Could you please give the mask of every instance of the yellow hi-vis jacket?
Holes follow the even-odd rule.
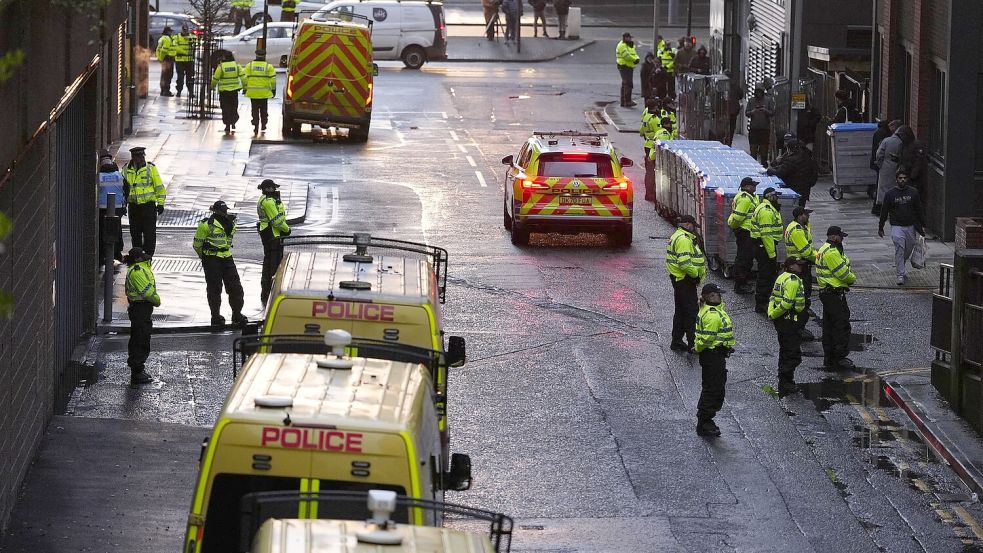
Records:
[[[616,48],[616,58],[617,64],[630,68],[634,68],[639,61],[639,57],[634,46],[630,46],[623,41],[620,41]]]
[[[763,199],[755,209],[752,216],[752,226],[750,233],[752,238],[760,239],[769,257],[773,259],[777,257],[776,248],[776,243],[783,238],[783,233],[781,215],[770,202]]]
[[[231,0],[231,7],[242,8],[252,8],[254,4],[252,0]]]
[[[172,38],[172,42],[174,50],[175,61],[180,62],[185,62],[192,61],[192,45],[196,38],[193,34],[185,35],[179,33]]]
[[[732,229],[736,229],[740,228],[750,232],[753,226],[752,219],[752,215],[759,204],[760,200],[756,195],[740,190],[735,196],[732,202],[732,209],[727,221],[728,226]]]
[[[810,224],[803,225],[794,220],[786,227],[784,235],[787,256],[794,256],[805,260],[811,263],[815,263],[816,251],[813,244],[813,237]]]
[[[159,38],[156,50],[156,57],[160,62],[166,58],[173,58],[175,55],[175,50],[173,44],[172,36],[168,35],[163,35]]]
[[[231,257],[232,240],[237,228],[233,222],[231,232],[227,233],[221,223],[216,217],[212,216],[200,221],[193,240],[193,248],[199,256],[213,256],[223,258]]]
[[[655,135],[661,127],[661,118],[656,114],[649,112],[647,108],[642,112],[641,124],[639,132],[644,141],[644,148],[652,148],[654,145]]]
[[[851,264],[848,256],[830,242],[826,242],[816,253],[816,266],[819,288],[845,288],[851,285],[856,281],[856,277],[851,268]]]
[[[125,284],[125,291],[128,303],[147,302],[160,307],[161,301],[156,288],[156,282],[151,267],[151,263],[149,260],[136,263],[129,266],[126,277]]]
[[[244,72],[242,68],[234,61],[222,62],[216,69],[211,79],[211,86],[221,92],[230,91],[237,91],[242,89],[242,79]]]
[[[275,70],[272,65],[265,61],[259,60],[254,60],[245,66],[243,80],[246,96],[251,99],[267,99],[274,97],[276,86]]]
[[[658,55],[666,72],[670,74],[674,72],[674,68],[675,50],[671,47],[667,45],[659,47]]]
[[[702,281],[706,272],[704,255],[697,243],[695,235],[682,228],[678,228],[671,237],[667,248],[666,267],[673,280],[678,281],[686,277],[690,277]]]
[[[290,233],[290,228],[286,221],[285,207],[283,203],[270,196],[263,194],[260,198],[257,205],[257,210],[259,218],[259,232],[265,231],[268,227],[272,227],[273,235],[275,237]]]
[[[704,304],[699,311],[696,324],[694,350],[698,352],[715,349],[719,347],[730,348],[734,346],[736,342],[734,337],[731,319],[724,309],[723,303],[715,306]]]
[[[806,308],[806,302],[803,285],[799,276],[791,272],[784,272],[776,279],[770,299],[767,311],[768,317],[773,320],[788,316],[794,318]]]
[[[128,162],[124,167],[123,173],[126,183],[127,203],[139,205],[149,203],[155,203],[159,206],[165,206],[166,192],[159,174],[153,163],[147,162],[145,166],[138,168],[134,167]]]
[[[296,11],[297,0],[283,0],[281,8],[282,12],[292,13]]]

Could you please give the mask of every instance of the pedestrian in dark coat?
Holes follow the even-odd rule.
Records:
[[[554,0],[553,4],[558,20],[558,39],[566,39],[567,21],[571,0]]]
[[[796,133],[799,141],[811,152],[814,148],[818,126],[822,118],[821,112],[807,101],[804,109],[798,113]]]
[[[543,34],[544,38],[549,38],[547,32],[545,11],[547,4],[546,0],[529,0],[530,5],[533,7],[534,13],[534,37],[538,37],[538,26],[541,21]]]
[[[710,59],[707,54],[707,50],[702,44],[697,51],[696,57],[692,58],[689,65],[689,72],[705,75],[710,75],[711,71]]]
[[[801,196],[797,205],[804,207],[810,196],[811,190],[818,178],[818,167],[810,151],[796,139],[792,138],[786,144],[787,151],[781,156],[767,169],[766,174],[770,176],[777,176],[783,180],[789,188],[797,192]]]
[[[855,101],[851,98],[846,90],[841,89],[836,91],[834,95],[837,101],[837,111],[833,119],[833,123],[859,122],[861,118],[855,106]]]
[[[886,119],[882,119],[877,122],[877,128],[874,133],[872,139],[872,143],[870,159],[870,167],[874,172],[878,172],[878,167],[876,161],[876,157],[878,149],[882,141],[893,133],[897,128],[890,129],[890,122]],[[870,199],[875,199],[877,186],[876,183],[868,185],[867,194]]]
[[[737,119],[741,112],[742,102],[745,97],[745,91],[739,80],[729,69],[723,73],[728,77],[728,95],[727,104],[729,125],[728,126],[728,133],[724,143],[728,145],[732,145],[733,137],[736,131],[736,125]]]
[[[872,214],[879,215],[884,196],[887,191],[895,187],[897,170],[900,163],[904,144],[899,133],[904,125],[899,125],[896,132],[882,141],[875,156],[875,164],[878,169],[878,183],[874,205],[872,209]]]
[[[764,89],[756,87],[753,98],[745,108],[745,114],[749,120],[749,131],[748,138],[750,146],[750,153],[752,157],[760,161],[763,167],[768,167],[769,148],[771,131],[771,120],[775,113],[775,106],[773,101],[766,97]]]

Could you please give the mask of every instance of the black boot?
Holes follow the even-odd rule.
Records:
[[[232,322],[234,326],[241,328],[248,324],[248,319],[240,313],[234,313],[232,316]]]
[[[154,380],[152,376],[148,373],[142,367],[138,370],[131,370],[131,377],[130,386],[134,388],[139,387],[140,385],[152,383]]]
[[[219,315],[212,315],[211,320],[211,326],[223,326],[226,324],[226,320],[223,316]]]
[[[719,428],[712,419],[704,421],[699,421],[696,427],[696,432],[699,436],[712,437],[716,437],[721,435],[721,432]]]

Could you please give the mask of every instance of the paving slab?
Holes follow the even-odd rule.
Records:
[[[56,416],[49,425],[35,461],[29,470],[6,532],[0,541],[0,551],[15,553],[70,551],[126,552],[180,550],[197,469],[197,460],[201,441],[209,431],[205,428],[161,422]]]

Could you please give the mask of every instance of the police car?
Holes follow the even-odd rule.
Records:
[[[614,246],[629,246],[632,240],[633,184],[623,173],[623,168],[634,164],[629,158],[620,157],[605,133],[569,131],[534,132],[516,156],[508,155],[501,162],[508,167],[505,179],[504,227],[511,232],[512,244],[527,245],[531,232],[557,232],[567,234],[586,232],[604,232]]]

